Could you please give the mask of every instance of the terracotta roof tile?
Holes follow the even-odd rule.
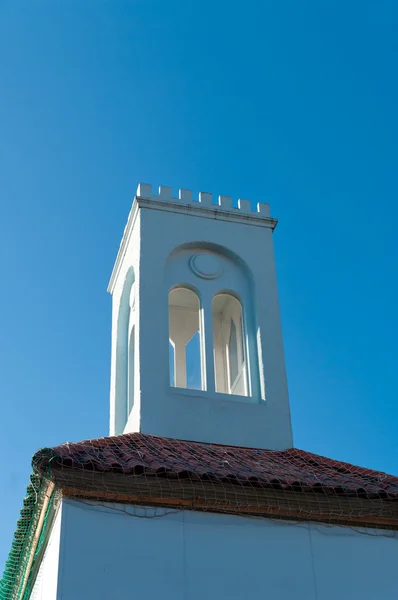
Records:
[[[188,478],[198,481],[214,481],[266,488],[270,487],[282,489],[361,496],[367,498],[381,497],[398,500],[398,477],[352,465],[293,448],[282,451],[237,447],[170,439],[137,433],[64,444],[50,449],[40,450],[33,458],[33,466],[42,474],[65,467],[75,472],[90,471],[105,474],[109,473],[158,475],[170,479]]]

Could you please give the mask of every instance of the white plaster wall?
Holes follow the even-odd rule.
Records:
[[[135,404],[124,431],[129,432],[139,431],[150,434],[181,439],[274,449],[285,449],[293,445],[284,357],[271,229],[247,223],[243,220],[235,222],[209,216],[204,218],[193,214],[188,208],[184,213],[171,210],[156,210],[156,203],[149,207],[140,208],[112,285],[113,305],[112,373],[111,378],[111,434],[123,432],[115,424],[116,331],[118,307],[128,269],[134,266],[136,286],[136,335]],[[260,390],[250,403],[208,392],[197,394],[173,389],[169,385],[168,308],[169,283],[167,279],[166,260],[177,247],[191,243],[204,244],[216,244],[241,258],[253,275],[255,290],[253,301],[256,319],[255,334],[258,343]]]
[[[62,517],[61,515],[62,511],[61,506],[54,520],[53,525],[47,545],[36,579],[30,598],[30,600],[56,600],[57,596],[58,573],[59,555]]]
[[[284,449],[292,446],[291,425],[276,280],[272,236],[271,230],[261,227],[164,211],[141,209],[140,312],[141,432],[169,437],[227,444],[275,449]],[[254,304],[260,344],[260,376],[264,384],[266,401],[261,401],[261,397],[257,397],[257,403],[238,402],[230,398],[220,398],[213,394],[191,395],[177,394],[168,384],[168,286],[165,261],[177,246],[193,242],[218,245],[234,253],[244,261],[252,273],[255,287]]]
[[[358,530],[314,524],[298,524],[243,517],[184,511],[93,504],[64,500],[58,600],[129,600],[152,600],[160,597],[164,600],[238,600],[255,599],[290,600],[294,598],[305,600],[396,600],[398,588],[398,538],[396,533],[362,529]]]
[[[131,268],[134,273],[134,281],[135,293],[137,300],[135,304],[135,322],[139,323],[140,313],[139,292],[140,280],[139,276],[140,270],[140,212],[138,211],[129,237],[126,241],[125,253],[123,257],[112,294],[112,326],[111,359],[110,398],[110,435],[123,433],[123,429],[120,425],[117,411],[121,409],[120,404],[124,402],[127,406],[127,372],[123,374],[123,367],[118,362],[117,344],[118,340],[118,328],[120,313],[120,303],[126,281],[127,275]],[[139,350],[140,330],[136,325],[135,334],[135,357],[136,355],[134,378],[134,406],[129,418],[130,431],[140,431],[140,369]],[[125,397],[121,398],[123,390],[119,379],[125,376]],[[127,346],[124,358],[125,365],[127,365]],[[126,339],[129,334],[126,330]]]

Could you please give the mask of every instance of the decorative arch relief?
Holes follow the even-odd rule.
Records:
[[[214,255],[210,253],[197,253],[192,255],[189,261],[190,268],[197,276],[203,279],[215,279],[219,277],[222,273],[222,267],[219,259]]]
[[[166,263],[166,274],[169,291],[169,322],[170,386],[178,388],[200,389],[207,392],[254,398],[259,397],[259,375],[255,329],[255,318],[253,302],[254,292],[251,273],[245,262],[226,248],[212,244],[197,242],[176,248],[169,256]]]

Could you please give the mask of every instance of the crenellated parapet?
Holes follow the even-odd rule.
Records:
[[[264,220],[267,225],[273,229],[276,225],[277,221],[270,218],[270,205],[259,201],[254,207],[250,200],[244,199],[238,199],[234,206],[232,197],[222,195],[213,197],[213,193],[201,192],[195,197],[190,189],[180,189],[177,197],[173,197],[172,188],[167,186],[159,186],[157,193],[152,191],[152,185],[139,183],[136,196],[138,200],[144,200],[165,205],[170,205],[187,209],[202,210],[213,212],[216,217],[217,213],[221,216],[243,217]]]

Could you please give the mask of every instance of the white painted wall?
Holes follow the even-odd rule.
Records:
[[[242,201],[240,209],[232,210],[230,199],[223,197],[221,206],[212,206],[210,194],[201,195],[201,203],[171,199],[171,189],[163,187],[160,197],[152,196],[145,185],[138,190],[142,197],[135,200],[109,287],[113,297],[111,400],[111,434],[134,431],[174,438],[271,449],[285,449],[293,445],[278,298],[272,236],[273,221],[268,218],[269,205],[263,205],[259,212],[252,213],[249,201]],[[254,393],[251,401],[216,393],[209,387],[210,391],[197,393],[169,387],[168,296],[170,282],[166,266],[168,259],[176,249],[193,243],[196,248],[219,248],[220,252],[240,259],[251,277],[250,309],[253,314],[253,327],[256,361],[257,376],[253,378]],[[119,305],[123,294],[127,295],[125,283],[127,274],[133,266],[135,276],[136,322],[135,348],[136,366],[134,376],[135,395],[134,406],[124,430],[121,426],[123,419],[117,418],[118,406],[122,405],[126,394],[117,382],[121,371],[117,358]],[[208,360],[208,375],[214,379],[213,366]],[[211,311],[211,307],[205,307],[205,315]]]
[[[45,551],[30,598],[30,600],[56,600],[57,596],[59,555],[62,517],[62,506],[61,506],[54,520],[53,525]]]
[[[216,514],[114,505],[98,505],[70,500],[63,500],[63,530],[57,600],[136,600],[153,600],[158,597],[164,600],[247,600],[255,599],[290,600],[396,600],[398,589],[398,533],[376,530],[360,530],[315,524],[300,524]]]
[[[113,290],[112,305],[111,363],[110,392],[110,435],[122,433],[125,426],[127,417],[128,369],[129,328],[131,320],[130,315],[130,297],[133,284],[135,299],[139,298],[139,270],[140,248],[140,212],[130,214],[129,221],[131,228],[126,227],[126,231],[119,252],[122,257],[118,274]],[[139,329],[136,325],[139,321],[140,303],[135,300],[134,313],[134,322],[136,326],[134,339],[135,347],[134,353],[136,357],[134,373],[134,411],[132,425],[132,431],[140,431],[140,363],[138,359],[139,339]]]

